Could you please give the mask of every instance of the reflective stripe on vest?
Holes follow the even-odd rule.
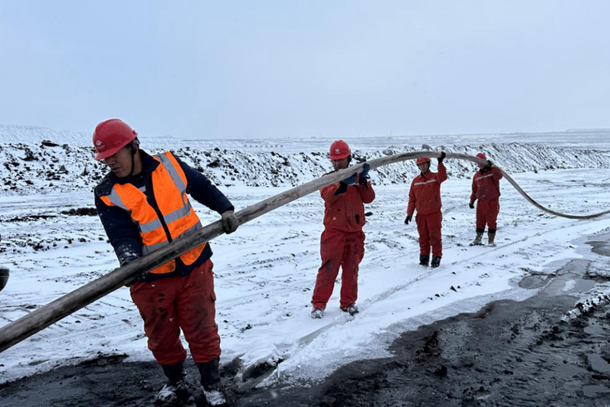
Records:
[[[168,245],[170,241],[179,237],[193,233],[202,226],[189,201],[186,194],[187,184],[186,176],[171,151],[152,157],[160,162],[156,169],[151,173],[154,197],[162,219],[160,219],[155,209],[149,204],[143,188],[138,189],[130,183],[114,185],[110,194],[101,198],[107,205],[120,207],[128,212],[133,220],[138,226],[143,246],[141,252],[145,255]],[[205,245],[204,244],[181,255],[181,259],[186,265],[190,265],[198,259]],[[175,261],[172,260],[151,271],[151,273],[168,273],[174,271],[176,267]],[[166,226],[170,235],[168,238],[164,225]]]

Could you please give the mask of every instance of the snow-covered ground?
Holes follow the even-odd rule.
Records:
[[[404,226],[409,178],[401,166],[375,175],[377,199],[367,207],[366,252],[360,271],[359,298],[360,314],[348,321],[338,307],[338,284],[323,319],[311,320],[309,304],[319,262],[319,236],[322,231],[323,203],[317,192],[240,227],[236,233],[213,240],[217,301],[217,319],[222,341],[222,363],[240,357],[245,368],[265,362],[271,365],[281,362],[263,384],[322,378],[341,365],[353,360],[386,355],[386,345],[404,330],[466,311],[475,311],[489,301],[502,298],[522,299],[535,293],[515,285],[523,276],[534,273],[550,273],[570,259],[595,256],[584,243],[585,237],[610,229],[610,217],[581,221],[553,217],[533,208],[504,181],[496,247],[469,247],[474,234],[474,211],[468,208],[473,165],[448,163],[454,174],[442,187],[444,255],[440,269],[418,267],[417,233],[414,225]],[[0,327],[115,268],[118,264],[97,217],[76,209],[93,207],[89,181],[83,181],[70,193],[61,188],[47,188],[29,196],[24,186],[0,194],[1,264],[12,269],[8,285],[0,294]],[[151,360],[140,318],[126,288],[120,289],[0,354],[0,383],[69,363],[108,354],[127,353],[130,360]],[[587,169],[577,156],[581,152],[557,151],[540,145],[489,145],[477,147],[515,153],[495,160],[504,168],[516,168],[517,155],[530,150],[532,160],[564,162],[566,169],[513,174],[515,179],[534,199],[561,212],[584,214],[606,210],[610,201],[610,163],[605,152],[591,152],[584,162],[597,169]],[[220,186],[239,210],[287,189],[293,181],[278,187],[254,187],[240,182]],[[321,154],[306,157],[319,157],[319,165],[303,159],[303,168],[292,169],[296,179],[305,182],[330,167]],[[217,220],[217,216],[198,204],[194,205],[203,222]],[[60,186],[69,183],[75,162],[57,163],[67,168],[66,178],[55,182]],[[0,151],[5,157],[23,149],[5,143]],[[605,264],[593,263],[591,272],[607,273]],[[292,164],[301,155],[280,150]],[[8,177],[15,166],[5,166],[0,176]],[[253,170],[263,168],[259,158],[252,163]],[[380,140],[376,151],[387,149]],[[608,291],[609,287],[597,286],[595,290]]]

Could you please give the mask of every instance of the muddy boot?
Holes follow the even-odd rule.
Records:
[[[488,245],[491,246],[495,246],[495,242],[494,244],[495,238],[495,234],[496,234],[495,230],[489,230],[488,233]]]
[[[429,263],[430,256],[428,255],[420,254],[420,257],[419,264],[423,266],[428,267]]]
[[[324,314],[324,310],[320,308],[314,308],[311,312],[311,318],[314,319],[320,319],[322,318]]]
[[[434,268],[435,268],[440,266],[441,257],[439,256],[433,256],[432,258],[431,267]]]
[[[353,304],[348,307],[344,308],[341,308],[342,311],[347,313],[351,316],[353,316],[359,312],[359,310],[355,303]]]
[[[201,376],[201,383],[206,401],[209,406],[217,407],[226,406],[227,404],[225,396],[220,385],[219,362],[218,358],[206,363],[196,363]]]
[[[163,370],[168,379],[168,381],[155,397],[155,405],[162,406],[168,406],[181,405],[188,401],[193,390],[187,381],[186,376],[184,372],[182,363],[170,366],[162,365]]]
[[[475,239],[470,243],[470,246],[474,246],[483,245],[482,239],[483,237],[483,233],[481,233],[477,232]]]

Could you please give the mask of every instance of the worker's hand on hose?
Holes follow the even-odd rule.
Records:
[[[487,168],[490,169],[492,169],[490,168],[494,165],[493,164],[490,160],[487,160]]]
[[[446,154],[445,152],[441,152],[441,156],[437,158],[438,164],[444,163],[443,162],[444,158],[445,160]]]
[[[363,166],[363,170],[362,171],[358,176],[358,180],[359,184],[364,185],[368,184],[367,183],[367,176],[370,170],[370,165],[367,163],[366,162]]]
[[[469,206],[471,209],[474,209],[475,205],[474,207],[474,201],[470,201]]]
[[[148,271],[143,271],[138,274],[131,280],[125,284],[126,287],[130,287],[135,284],[143,281],[148,277],[149,273]]]
[[[232,232],[236,231],[239,225],[239,221],[235,215],[233,210],[228,210],[223,212],[221,216],[221,221],[224,232],[227,234],[234,233]]]
[[[131,252],[124,252],[119,255],[119,262],[121,267],[125,266],[131,262],[139,258],[140,257]],[[145,280],[149,276],[149,271],[139,271],[135,276],[124,285],[129,287],[137,283]]]
[[[407,215],[407,216],[404,222],[406,226],[407,225],[412,221],[412,215]]]
[[[352,185],[356,184],[356,183],[358,179],[358,175],[359,174],[355,173],[353,175],[348,178],[344,179],[342,182],[349,186]]]

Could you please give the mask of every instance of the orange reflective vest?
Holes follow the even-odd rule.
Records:
[[[194,232],[202,226],[187,197],[187,179],[181,167],[171,152],[167,152],[152,157],[161,163],[152,173],[153,193],[157,204],[157,208],[150,205],[144,192],[130,183],[122,184],[115,183],[109,195],[99,197],[106,205],[120,207],[129,213],[133,221],[137,224],[142,241],[142,254],[146,255],[167,245],[174,239]],[[207,243],[205,243],[179,256],[185,265],[190,265],[196,261]],[[150,272],[160,274],[173,272],[176,268],[176,260],[171,260]]]

